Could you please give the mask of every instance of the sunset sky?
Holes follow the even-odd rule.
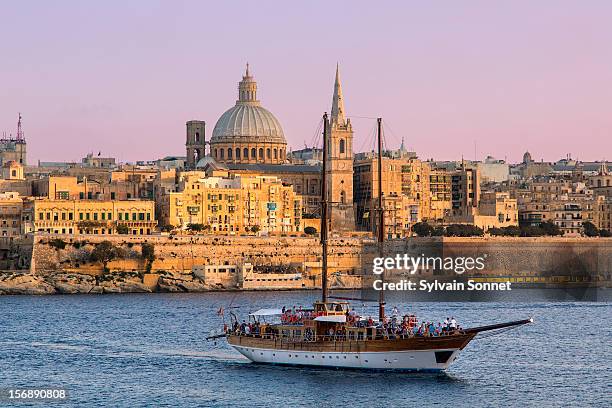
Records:
[[[193,119],[206,120],[208,139],[216,121],[237,100],[237,86],[247,61],[259,86],[258,98],[282,123],[289,145],[296,149],[312,143],[322,113],[331,107],[335,66],[339,61],[347,114],[354,117],[355,151],[372,149],[373,117],[383,116],[388,146],[396,149],[402,139],[424,159],[474,159],[490,155],[517,163],[527,149],[535,159],[556,160],[570,152],[580,160],[612,160],[612,1],[403,1],[399,2],[313,1],[304,2],[270,1],[89,1],[0,1],[0,132],[15,133],[18,112],[22,112],[30,162],[80,160],[88,151],[118,158],[122,161],[150,160],[169,155],[185,155],[185,121]]]

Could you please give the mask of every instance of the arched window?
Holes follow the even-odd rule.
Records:
[[[251,150],[251,157],[252,159],[256,159],[256,150],[257,149],[253,148]]]
[[[228,159],[232,159],[232,155],[233,151],[232,148],[228,148],[227,155]]]
[[[269,148],[267,148],[266,153],[266,157],[267,159],[271,159],[271,149]]]
[[[345,141],[344,139],[340,139],[339,144],[339,152],[340,154],[344,154],[345,152]]]
[[[344,190],[342,192],[341,190],[340,196],[340,200],[341,204],[345,204],[346,202],[346,194]]]
[[[201,158],[201,153],[200,149],[194,149],[194,155],[195,159],[194,162],[197,163]]]
[[[259,148],[259,157],[260,159],[264,159],[264,152],[263,148]]]
[[[198,142],[200,141],[200,136],[199,132],[196,132],[195,135],[195,141]]]
[[[220,150],[219,148],[220,158],[220,159],[224,159],[224,150],[222,147]]]
[[[217,158],[217,150],[215,147],[214,152],[214,153],[213,157],[216,158]]]
[[[283,159],[283,149],[279,149],[279,157],[282,161]]]
[[[235,155],[236,159],[240,159],[240,148],[236,148],[235,151]]]
[[[276,148],[274,150],[274,159],[278,159],[278,152]]]
[[[245,160],[248,159],[249,155],[248,154],[248,148],[244,148],[243,151],[243,157]]]

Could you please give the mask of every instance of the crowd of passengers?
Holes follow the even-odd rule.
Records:
[[[363,319],[353,311],[347,313],[347,323],[340,326],[336,329],[332,328],[323,336],[327,338],[340,339],[346,338],[346,326],[359,328],[374,327],[378,329],[377,335],[389,338],[408,337],[418,336],[423,337],[442,336],[455,334],[463,330],[454,317],[447,318],[442,322],[435,323],[430,321],[423,321],[419,323],[414,315],[405,315],[400,318],[398,309],[394,307],[392,316],[387,318],[382,323],[371,318]],[[258,336],[260,335],[275,334],[275,330],[270,325],[265,325],[263,334],[259,321],[247,322],[243,320],[241,324],[236,321],[232,328],[233,333],[237,334]],[[293,308],[284,308],[281,317],[281,324],[302,324],[304,320],[316,318],[315,311]]]

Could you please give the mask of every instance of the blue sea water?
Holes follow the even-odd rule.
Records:
[[[420,319],[439,321],[452,314],[464,327],[525,318],[533,315],[535,323],[500,335],[473,341],[446,373],[425,374],[269,366],[251,364],[222,341],[206,341],[205,336],[222,325],[215,311],[221,306],[236,305],[235,312],[244,314],[259,307],[309,305],[317,298],[317,292],[268,292],[246,293],[84,295],[34,297],[30,296],[0,296],[0,388],[61,387],[68,389],[69,399],[61,403],[0,401],[0,406],[41,406],[268,407],[387,407],[416,406],[491,407],[612,406],[612,302],[553,301],[538,292],[517,290],[506,302],[427,303],[399,304],[388,298],[389,307],[398,306],[401,312],[415,312]],[[373,306],[354,305],[363,315],[376,314]]]

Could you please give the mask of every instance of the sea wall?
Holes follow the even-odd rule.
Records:
[[[321,274],[320,264],[321,250],[318,238],[296,237],[276,237],[162,236],[47,236],[41,235],[13,245],[3,253],[8,260],[0,274],[0,293],[84,293],[178,291],[201,291],[238,288],[237,274],[229,275],[225,281],[212,285],[193,273],[193,267],[205,265],[235,265],[251,263],[257,273],[292,271],[302,271],[305,289],[319,287]],[[386,243],[386,256],[401,254],[453,257],[482,256],[486,257],[485,268],[478,274],[484,276],[549,276],[553,275],[588,276],[590,280],[609,283],[612,279],[612,239],[591,238],[414,238],[407,240],[393,240]],[[341,288],[359,288],[362,284],[362,275],[370,273],[371,258],[378,255],[378,246],[371,238],[335,238],[330,241],[329,261],[331,286]],[[106,268],[99,262],[91,262],[91,253],[98,244],[106,239],[121,250],[121,256],[107,263]],[[141,245],[146,242],[155,246],[155,259],[146,273],[147,265],[141,254]],[[436,274],[436,271],[419,271],[419,274]]]

